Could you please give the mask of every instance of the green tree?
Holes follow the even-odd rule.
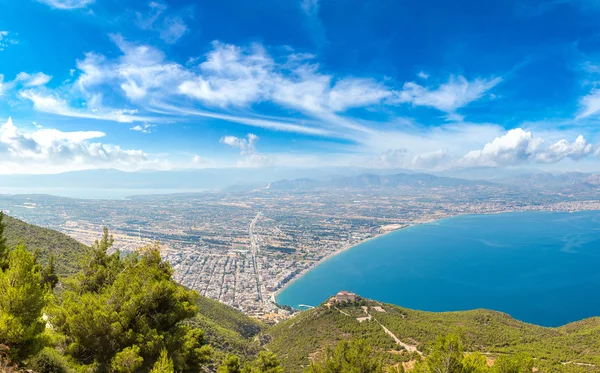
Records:
[[[463,368],[462,373],[484,373],[489,371],[487,364],[487,360],[485,356],[478,352],[473,353],[469,353],[465,355],[462,362]]]
[[[520,353],[513,356],[501,356],[495,361],[492,369],[492,373],[531,373],[534,363],[533,359],[528,355]]]
[[[90,250],[89,254],[84,257],[82,264],[83,270],[76,275],[68,284],[70,288],[80,294],[87,292],[98,292],[104,287],[111,284],[115,281],[116,277],[122,270],[122,263],[119,250],[109,256],[108,251],[113,245],[114,241],[113,236],[109,234],[107,227],[104,227],[102,238],[95,241]]]
[[[50,289],[54,289],[59,280],[56,270],[55,258],[54,255],[50,255],[48,264],[44,267],[41,271],[42,284],[49,287]]]
[[[428,354],[425,360],[415,365],[415,373],[463,373],[463,366],[464,348],[460,337],[453,335],[449,335],[447,336],[440,336],[429,350]]]
[[[9,250],[7,246],[5,234],[4,213],[0,210],[0,271],[4,271],[8,268]]]
[[[383,372],[382,364],[374,355],[373,350],[365,340],[353,340],[349,342],[344,340],[339,343],[333,351],[329,348],[324,359],[311,365],[307,370],[308,373],[379,373]]]
[[[112,361],[112,367],[114,372],[121,373],[133,373],[142,366],[144,360],[140,355],[140,348],[136,345],[125,348],[120,352],[115,355]]]
[[[42,319],[42,310],[47,302],[46,293],[41,284],[41,277],[32,254],[27,251],[23,245],[19,245],[9,253],[7,268],[0,273],[0,343],[11,347],[11,358],[22,359],[38,351],[42,346],[41,334],[45,328],[45,324]]]
[[[275,354],[269,351],[261,351],[258,356],[256,360],[251,363],[246,365],[242,372],[245,373],[283,373],[283,369],[280,364],[280,363]]]
[[[198,312],[196,304],[197,294],[182,287],[172,280],[172,270],[168,263],[161,260],[159,252],[153,246],[122,259],[118,256],[107,256],[106,251],[113,242],[105,229],[102,240],[95,244],[90,261],[92,269],[86,268],[66,285],[66,290],[60,294],[58,305],[49,312],[54,329],[64,337],[66,351],[76,362],[86,365],[96,364],[101,372],[109,370],[113,361],[126,352],[122,357],[131,359],[136,345],[140,350],[135,353],[143,359],[141,369],[150,370],[164,349],[170,351],[175,370],[183,372],[197,372],[209,358],[211,350],[205,343],[202,330],[185,325],[184,321]]]
[[[230,354],[228,354],[221,365],[217,368],[217,373],[241,373],[241,365],[240,360],[237,356]]]
[[[161,353],[159,358],[154,365],[150,373],[174,373],[174,368],[173,361],[168,356],[167,349],[162,349]]]

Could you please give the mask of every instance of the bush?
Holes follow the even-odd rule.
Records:
[[[37,373],[66,373],[70,372],[70,371],[65,360],[56,350],[49,348],[45,348],[33,358],[30,364],[30,368]]]

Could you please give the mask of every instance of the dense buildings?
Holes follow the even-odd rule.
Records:
[[[85,200],[36,195],[26,196],[0,196],[0,208],[31,223],[58,229],[88,244],[99,236],[102,226],[107,226],[115,236],[116,247],[126,252],[155,241],[161,244],[162,255],[172,264],[176,280],[206,296],[233,306],[249,314],[277,320],[288,312],[275,305],[274,294],[293,279],[329,256],[372,237],[402,227],[460,214],[489,213],[530,210],[567,210],[600,209],[600,201],[587,195],[563,195],[516,190],[491,184],[487,187],[469,186],[383,190],[347,190],[300,192],[292,191],[267,192],[177,194],[133,197],[125,200]]]

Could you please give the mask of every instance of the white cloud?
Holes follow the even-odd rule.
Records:
[[[4,173],[13,172],[23,173],[24,169],[32,173],[60,172],[69,170],[112,167],[122,169],[138,169],[149,163],[147,154],[140,150],[129,150],[123,149],[116,145],[111,145],[89,141],[106,136],[103,132],[94,131],[63,132],[56,129],[41,129],[31,132],[21,131],[10,118],[0,128],[0,172]]]
[[[189,31],[187,26],[181,17],[168,17],[164,20],[162,29],[160,31],[160,38],[167,43],[172,44],[176,42],[184,35]]]
[[[588,117],[600,113],[600,89],[593,89],[590,93],[580,99],[580,105],[581,109],[579,114],[577,115],[577,119]]]
[[[22,85],[26,87],[32,87],[44,85],[48,83],[52,77],[41,72],[32,74],[24,73],[26,72],[21,72],[16,77],[15,81],[21,82]]]
[[[156,125],[145,123],[141,125],[136,125],[130,128],[130,130],[131,130],[147,134],[152,133],[152,128]]]
[[[249,51],[236,46],[217,43],[213,43],[214,49],[208,54],[205,62],[201,63],[199,67],[202,74],[192,79],[182,82],[178,89],[180,93],[196,98],[210,105],[219,106],[244,106],[266,98],[272,82],[272,74],[274,62],[259,45],[254,45]]]
[[[162,40],[169,44],[173,44],[189,31],[188,27],[182,18],[178,16],[164,16],[167,6],[166,4],[154,1],[152,1],[147,4],[150,9],[147,14],[136,12],[137,21],[136,22],[137,26],[145,30],[153,30],[157,32]],[[162,22],[158,21],[162,18]]]
[[[561,140],[551,145],[546,149],[538,154],[537,154],[536,158],[539,162],[546,163],[555,163],[565,158],[569,158],[573,160],[579,160],[586,157],[591,154],[596,150],[594,146],[586,141],[582,135],[579,135],[574,142],[571,143],[564,139]]]
[[[459,165],[472,166],[504,166],[520,164],[532,158],[538,151],[543,141],[541,138],[534,138],[531,132],[527,132],[520,128],[516,128],[509,131],[503,136],[495,138],[491,143],[487,143],[481,150],[473,150],[466,154],[463,158],[459,160]]]
[[[99,109],[87,110],[83,108],[73,108],[64,100],[52,94],[45,94],[30,89],[19,92],[20,97],[31,101],[35,110],[42,112],[77,118],[83,118],[103,120],[107,120],[125,123],[130,123],[136,121],[143,121],[148,119],[141,117],[135,117],[136,110],[114,109]]]
[[[201,74],[190,80],[184,81],[179,87],[180,93],[193,97],[209,105],[224,107],[231,106],[246,106],[263,101],[271,101],[296,110],[314,115],[321,116],[344,111],[351,108],[360,107],[381,103],[383,99],[392,95],[391,91],[381,84],[371,79],[361,78],[350,78],[336,79],[330,75],[319,73],[317,65],[310,64],[294,55],[290,55],[285,63],[277,63],[259,44],[246,48],[214,42],[214,48],[207,56],[207,60],[200,65]]]
[[[150,8],[150,12],[147,14],[143,14],[139,12],[136,12],[137,20],[137,26],[143,29],[151,29],[155,23],[161,15],[166,9],[166,5],[155,1],[148,2],[148,7]]]
[[[2,96],[7,89],[6,84],[4,82],[4,75],[2,74],[0,74],[0,97]]]
[[[582,135],[578,136],[576,140],[572,143],[563,139],[545,148],[542,147],[544,140],[539,137],[534,137],[531,132],[516,128],[509,131],[503,136],[495,138],[492,142],[487,144],[480,150],[475,150],[468,153],[463,157],[457,161],[457,165],[464,166],[509,166],[522,164],[532,160],[542,163],[555,163],[567,158],[574,160],[579,160],[593,154],[596,149],[596,147],[588,143]]]
[[[96,0],[37,0],[40,2],[48,5],[54,8],[58,9],[69,10],[83,8],[87,7],[89,5],[93,4]]]
[[[405,83],[403,89],[397,93],[396,101],[410,103],[416,106],[421,106],[432,107],[444,112],[452,112],[480,98],[487,92],[501,82],[502,78],[499,77],[491,79],[476,79],[470,82],[464,76],[451,76],[447,83],[442,84],[435,88],[428,88],[413,82]]]
[[[193,155],[191,162],[192,167],[203,168],[213,167],[215,165],[213,160],[212,160],[208,158],[197,155]]]
[[[240,138],[233,136],[225,136],[220,139],[220,142],[229,146],[240,149],[241,159],[237,163],[238,167],[260,167],[272,164],[268,157],[256,151],[255,145],[259,138],[253,134],[248,134],[246,138]]]
[[[423,71],[421,71],[417,74],[419,78],[424,79],[428,79],[430,75],[427,73]]]
[[[418,154],[412,158],[412,163],[416,168],[423,169],[429,169],[434,168],[438,166],[442,163],[447,160],[447,152],[441,149],[436,151]]]
[[[145,98],[149,95],[164,95],[173,94],[179,81],[192,74],[187,72],[178,64],[165,62],[165,55],[159,50],[149,46],[132,44],[123,39],[121,35],[113,35],[112,38],[124,55],[112,61],[108,61],[105,57],[92,53],[87,53],[84,60],[78,61],[77,66],[82,73],[78,78],[75,84],[78,89],[88,98],[93,96],[94,89],[100,88],[106,85],[118,87],[125,96],[131,100],[136,101]]]
[[[13,37],[9,36],[12,34],[8,31],[4,30],[0,30],[0,51],[2,51],[7,47],[10,45],[18,44],[18,40]]]
[[[377,159],[373,162],[373,166],[377,167],[386,168],[395,168],[404,166],[405,157],[408,151],[407,149],[403,148],[398,148],[396,149],[389,149],[381,153]]]

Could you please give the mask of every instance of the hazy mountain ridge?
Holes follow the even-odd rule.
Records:
[[[401,173],[389,175],[380,175],[368,173],[364,173],[357,176],[353,176],[332,178],[328,180],[317,180],[305,178],[289,180],[282,180],[270,183],[267,188],[274,191],[283,190],[301,190],[305,191],[327,189],[388,189],[404,187],[417,188],[426,188],[449,187],[463,186],[486,185],[491,183],[484,181],[476,181],[445,177],[441,177],[423,173],[419,173],[411,174]]]

